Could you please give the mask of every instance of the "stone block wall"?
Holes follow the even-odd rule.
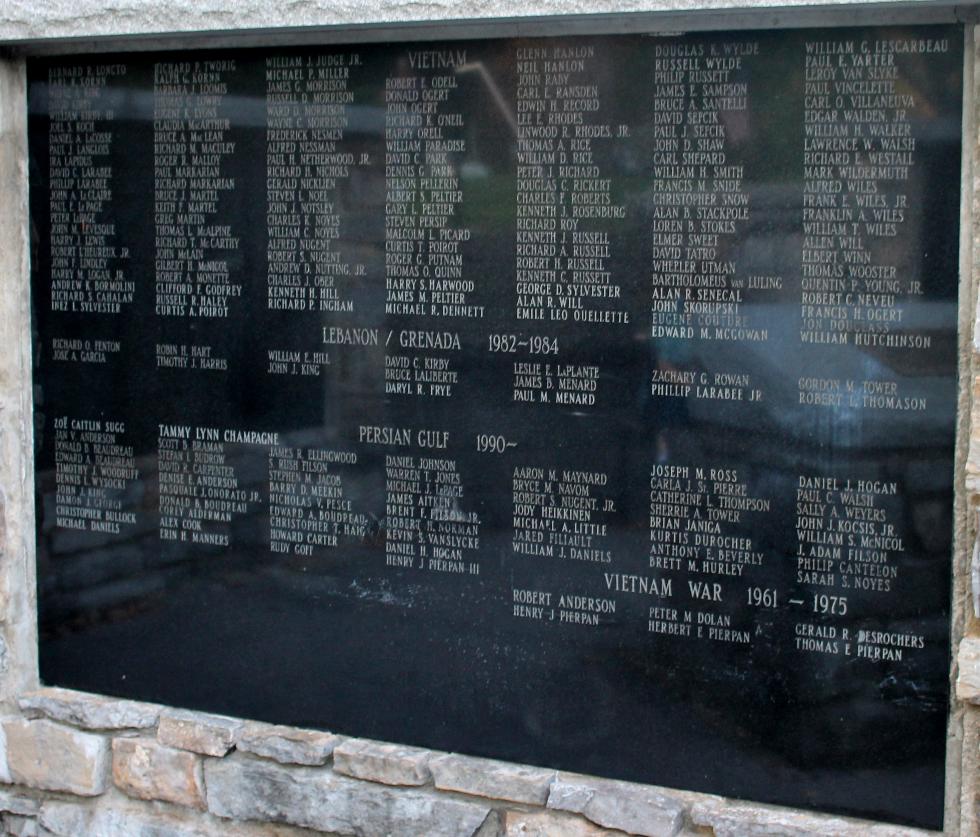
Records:
[[[928,832],[462,756],[216,716],[39,686],[37,670],[32,461],[25,75],[23,61],[0,54],[0,376],[0,834],[21,837],[299,837],[303,835],[458,835],[480,837],[588,837],[626,834],[719,837],[905,837]],[[980,95],[979,71],[967,93],[966,183],[973,185],[962,220],[964,249],[961,330],[960,450],[958,455],[952,680],[955,684],[949,739],[946,835],[980,835],[980,625],[973,602],[980,599],[980,320],[976,295],[980,277]],[[784,5],[785,0],[602,0],[568,3],[550,0],[531,8],[514,0],[454,4],[441,0],[420,4],[404,0],[331,4],[309,0],[274,7],[252,0],[229,7],[198,0],[157,3],[127,0],[110,8],[97,0],[42,3],[8,0],[0,5],[0,40],[77,35],[97,37],[169,31],[602,11],[679,11],[697,6],[719,10]],[[802,4],[797,5],[845,5],[846,0]],[[792,22],[777,11],[772,22]]]
[[[168,837],[344,835],[425,835],[429,837],[604,837],[631,834],[653,837],[775,837],[908,837],[929,832],[731,801],[722,798],[335,735],[205,714],[54,688],[42,688],[20,696],[15,712],[0,718],[0,833],[14,837]]]

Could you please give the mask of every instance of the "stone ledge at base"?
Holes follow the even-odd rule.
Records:
[[[428,764],[433,755],[429,750],[363,739],[349,739],[335,749],[333,755],[333,765],[336,772],[355,778],[391,785],[422,786],[433,780]]]
[[[0,834],[16,837],[126,837],[137,834],[171,837],[298,837],[319,834],[395,837],[418,834],[445,837],[620,837],[630,834],[652,837],[925,837],[934,833],[675,790],[448,753],[164,707],[60,689],[42,689],[23,695],[18,703],[25,714],[44,718],[0,717],[0,783],[25,785],[0,788]]]
[[[216,757],[224,756],[233,748],[244,725],[243,721],[227,717],[174,709],[166,709],[161,713],[157,730],[157,739],[161,744],[174,748]]]
[[[691,820],[696,826],[707,827],[715,837],[928,837],[937,833],[908,827],[855,821],[824,815],[816,816],[788,809],[738,802],[730,802],[721,798],[696,803],[691,810]]]
[[[519,765],[499,761],[452,754],[434,757],[429,764],[436,788],[489,798],[533,805],[543,805],[547,802],[556,771]]]
[[[156,726],[162,709],[159,705],[109,697],[59,688],[48,687],[29,692],[18,698],[18,705],[27,718],[44,717],[90,730],[148,729]]]
[[[331,733],[248,721],[243,727],[236,746],[238,750],[274,760],[280,763],[313,766],[325,764],[343,739]]]
[[[648,837],[674,837],[681,832],[684,822],[684,806],[682,802],[664,793],[658,788],[613,780],[601,779],[571,774],[559,774],[551,786],[547,802],[547,808],[581,814],[596,824]]]

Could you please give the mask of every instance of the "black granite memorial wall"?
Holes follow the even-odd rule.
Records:
[[[40,670],[50,684],[563,769],[931,827],[942,825],[948,690],[963,28],[922,26],[429,42],[33,59],[30,65],[30,153]]]

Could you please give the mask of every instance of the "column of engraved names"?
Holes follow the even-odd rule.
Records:
[[[464,489],[455,459],[440,457],[388,454],[385,458],[386,482],[385,518],[386,522],[386,566],[412,568],[429,572],[479,575],[480,523],[478,514],[463,509]]]
[[[754,575],[765,566],[765,554],[754,535],[772,508],[769,499],[752,495],[744,477],[736,469],[685,465],[656,465],[651,469],[649,500],[649,568],[659,572],[670,601],[650,606],[648,614],[649,632],[749,645],[754,634],[755,620],[751,608],[778,606],[781,591],[756,585]],[[732,616],[732,604],[737,604],[741,618]]]
[[[135,512],[125,510],[127,495],[137,487],[140,477],[133,446],[125,443],[126,426],[124,422],[98,419],[79,419],[63,416],[55,418],[55,525],[60,528],[116,534],[137,523]]]
[[[794,631],[796,649],[802,652],[856,657],[873,660],[901,661],[907,650],[924,647],[924,639],[919,635],[890,631],[861,630],[854,636],[849,624],[869,625],[862,605],[898,592],[903,582],[903,559],[907,549],[898,527],[898,484],[892,481],[851,479],[801,474],[796,493],[796,596],[791,601],[801,614]]]
[[[513,361],[513,401],[528,403],[548,403],[558,405],[594,405],[599,394],[600,366],[594,364],[550,363],[533,360],[531,361]],[[529,347],[531,355],[557,355],[559,351],[559,338],[532,337],[522,345]]]
[[[459,382],[459,370],[452,367],[453,362],[463,348],[458,331],[452,330],[439,330],[418,328],[389,331],[388,350],[385,359],[385,393],[389,395],[402,395],[438,398],[450,398]]]
[[[516,319],[552,323],[626,324],[631,320],[619,283],[609,268],[616,225],[626,217],[625,206],[616,202],[612,190],[613,178],[598,164],[595,156],[599,143],[629,136],[626,126],[613,126],[600,120],[601,90],[595,80],[597,59],[594,46],[549,46],[517,49],[517,156]]]
[[[914,89],[902,80],[895,53],[896,41],[818,41],[805,43],[804,172],[801,329],[803,343],[929,348],[929,336],[905,332],[903,301],[922,293],[919,282],[906,274],[903,228],[908,218],[908,182],[915,166],[916,142],[910,119],[917,99]]]
[[[751,60],[760,56],[758,41],[739,42],[681,43],[656,45],[653,66],[651,141],[652,258],[651,337],[657,338],[755,342],[768,340],[768,330],[754,325],[743,306],[746,292],[773,291],[782,286],[781,276],[742,275],[733,251],[750,218],[749,197],[744,186],[745,168],[734,155],[729,134],[730,117],[748,110],[751,90],[739,76]]]
[[[224,115],[223,104],[228,92],[228,80],[236,70],[234,59],[205,61],[161,62],[154,65],[154,190],[156,313],[160,316],[190,318],[228,318],[232,301],[242,297],[242,280],[232,274],[229,262],[239,248],[239,238],[228,224],[221,223],[220,206],[224,195],[235,192],[235,179],[225,174],[227,160],[235,151],[236,142],[229,140],[230,120]]]
[[[212,427],[175,424],[160,424],[158,428],[158,452],[160,540],[177,541],[226,548],[231,544],[232,525],[236,520],[256,513],[262,501],[261,493],[255,488],[243,484],[229,454],[228,444],[237,442],[278,445],[278,434],[236,431]]]
[[[51,310],[79,313],[118,314],[133,301],[135,282],[127,278],[124,265],[129,256],[128,248],[117,245],[117,229],[110,216],[115,178],[111,157],[113,152],[115,113],[105,98],[109,81],[126,76],[126,66],[119,64],[92,64],[83,66],[57,66],[48,70],[49,122],[49,184],[51,287]]]
[[[466,64],[466,50],[409,51],[407,73],[390,76],[385,81],[386,120],[385,125],[385,246],[386,314],[417,316],[483,318],[484,308],[472,302],[477,283],[464,276],[464,244],[470,240],[471,232],[459,219],[463,197],[457,161],[466,151],[463,113],[451,106],[458,87],[456,68]]]
[[[340,189],[357,165],[366,162],[344,146],[354,95],[350,87],[351,69],[361,66],[358,53],[268,57],[265,61],[266,98],[267,306],[269,310],[297,312],[354,312],[354,284],[366,275],[365,265],[347,259],[338,247],[343,219]],[[267,349],[270,373],[316,375],[330,362],[327,351],[301,355],[288,347]]]
[[[273,447],[269,455],[269,498],[270,544],[272,553],[311,555],[315,549],[335,547],[342,543],[355,543],[364,539],[368,532],[369,521],[365,514],[354,510],[353,502],[345,490],[344,471],[358,463],[356,452],[313,448]]]
[[[458,163],[466,151],[464,114],[452,105],[458,100],[457,68],[466,65],[466,49],[409,51],[407,73],[390,76],[385,81],[386,122],[385,137],[385,253],[386,313],[434,320],[483,319],[485,306],[476,303],[477,282],[465,268],[464,257],[472,232],[460,219],[463,197]],[[391,395],[450,398],[459,379],[458,358],[461,347],[458,331],[435,324],[426,325],[415,319],[412,329],[399,330],[385,357],[385,393]]]
[[[575,562],[584,567],[595,567],[597,585],[605,595],[596,595],[596,591],[571,582],[534,588],[516,587],[512,589],[512,612],[515,617],[596,627],[602,623],[602,616],[616,613],[617,600],[608,592],[614,589],[621,593],[620,574],[611,571],[614,560],[611,526],[615,521],[616,505],[611,497],[608,476],[605,472],[549,468],[527,465],[514,467],[512,478],[512,553],[534,561],[549,561]]]

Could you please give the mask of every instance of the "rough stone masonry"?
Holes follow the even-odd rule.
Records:
[[[904,837],[928,832],[731,801],[719,798],[354,738],[192,712],[54,688],[45,688],[25,693],[16,703],[18,711],[0,720],[0,816],[5,834],[20,837],[133,837],[205,837],[227,835],[293,837],[313,833],[367,837],[390,835],[501,837],[598,837],[602,835],[757,837],[780,835],[835,837]]]

